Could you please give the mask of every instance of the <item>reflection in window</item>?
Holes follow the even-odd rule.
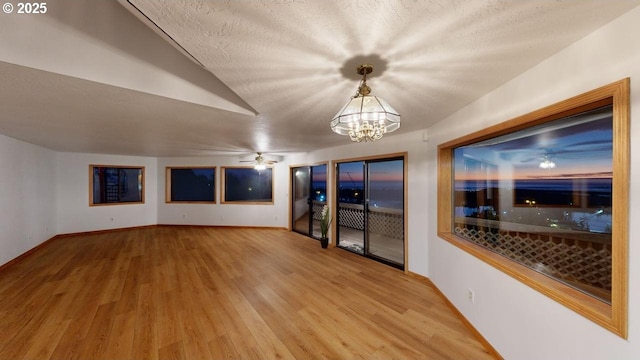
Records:
[[[327,193],[326,189],[327,185],[327,165],[323,164],[324,165],[317,165],[312,167],[312,186],[313,190],[312,199],[318,202],[327,202]]]
[[[192,168],[167,168],[167,187],[169,191],[167,195],[168,202],[196,202],[215,203],[215,167],[194,167]]]
[[[607,303],[611,303],[612,275],[612,214],[613,134],[612,105],[479,142],[454,148],[454,206],[453,227],[456,234],[468,240],[577,289]]]
[[[364,188],[364,177],[365,161],[355,161],[353,162],[343,162],[338,164],[339,183],[338,192],[338,199],[339,203],[357,204],[361,206],[364,202],[365,197]]]
[[[124,167],[104,166],[90,165],[90,184],[91,192],[90,205],[116,204],[127,203],[144,203],[144,198],[143,183],[144,171],[144,167]]]
[[[224,183],[224,193],[223,198],[225,203],[229,203],[233,202],[240,203],[273,204],[273,185],[272,181],[273,169],[269,168],[262,170],[257,170],[252,167],[229,167],[222,168]]]

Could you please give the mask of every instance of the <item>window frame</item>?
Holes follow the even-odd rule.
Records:
[[[257,170],[252,166],[222,166],[221,169],[221,204],[230,204],[253,205],[274,205],[274,169],[272,166],[268,166],[263,170]],[[268,170],[270,174],[271,180],[271,197],[270,201],[243,201],[227,200],[226,191],[227,193],[227,169],[241,169],[252,170],[258,172]]]
[[[217,204],[217,186],[218,182],[217,167],[215,166],[166,166],[165,169],[165,203],[180,204]],[[212,191],[213,191],[213,201],[203,200],[199,200],[179,201],[172,200],[171,183],[172,185],[171,176],[171,171],[174,169],[184,170],[195,169],[209,169],[213,170],[214,176],[213,183],[214,183]]]
[[[628,220],[630,148],[629,120],[630,106],[630,82],[627,78],[487,128],[438,145],[438,172],[437,179],[438,189],[437,232],[439,237],[578,313],[623,338],[627,339],[628,295]],[[612,207],[612,288],[610,305],[571,287],[528,268],[458,236],[453,231],[452,218],[454,209],[453,166],[453,150],[457,147],[470,144],[583,112],[609,104],[613,106],[613,186],[612,199],[616,199]]]
[[[90,164],[88,173],[89,181],[89,207],[98,206],[124,205],[145,204],[145,166],[127,165],[110,165]],[[95,168],[104,168],[127,169],[134,169],[141,170],[141,177],[139,181],[141,188],[141,201],[110,202],[102,203],[94,203],[94,179],[93,174]]]

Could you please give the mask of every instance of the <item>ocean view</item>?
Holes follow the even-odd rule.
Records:
[[[455,216],[484,218],[518,223],[604,233],[611,233],[612,178],[571,178],[569,179],[537,179],[515,180],[512,187],[506,187],[504,182],[496,181],[455,181]],[[500,199],[512,198],[506,202]],[[528,211],[535,208],[534,212]]]

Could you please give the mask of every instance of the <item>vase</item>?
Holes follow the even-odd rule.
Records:
[[[321,237],[320,241],[321,243],[322,248],[327,248],[328,244],[328,238],[326,237]]]

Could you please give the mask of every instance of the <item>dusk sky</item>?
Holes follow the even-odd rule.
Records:
[[[613,136],[611,106],[578,115],[569,120],[564,119],[547,123],[542,126],[528,129],[526,133],[511,134],[488,140],[478,144],[458,148],[455,153],[456,169],[465,170],[465,157],[473,160],[467,160],[467,166],[479,166],[480,162],[493,165],[476,171],[456,172],[456,180],[486,179],[489,172],[490,178],[498,179],[499,175],[497,164],[512,163],[512,171],[501,176],[510,179],[530,179],[586,177],[612,177],[612,144]],[[555,168],[543,169],[538,166],[545,158],[555,163]]]
[[[313,178],[312,181],[326,181],[327,179],[327,166],[325,165],[318,165],[312,167],[313,174]]]
[[[369,163],[370,171],[370,177],[372,181],[402,181],[404,173],[403,164],[403,160],[391,160],[393,161],[371,162]],[[341,163],[340,166],[340,182],[344,184],[350,185],[353,183],[363,183],[363,164],[362,160],[357,162]]]

